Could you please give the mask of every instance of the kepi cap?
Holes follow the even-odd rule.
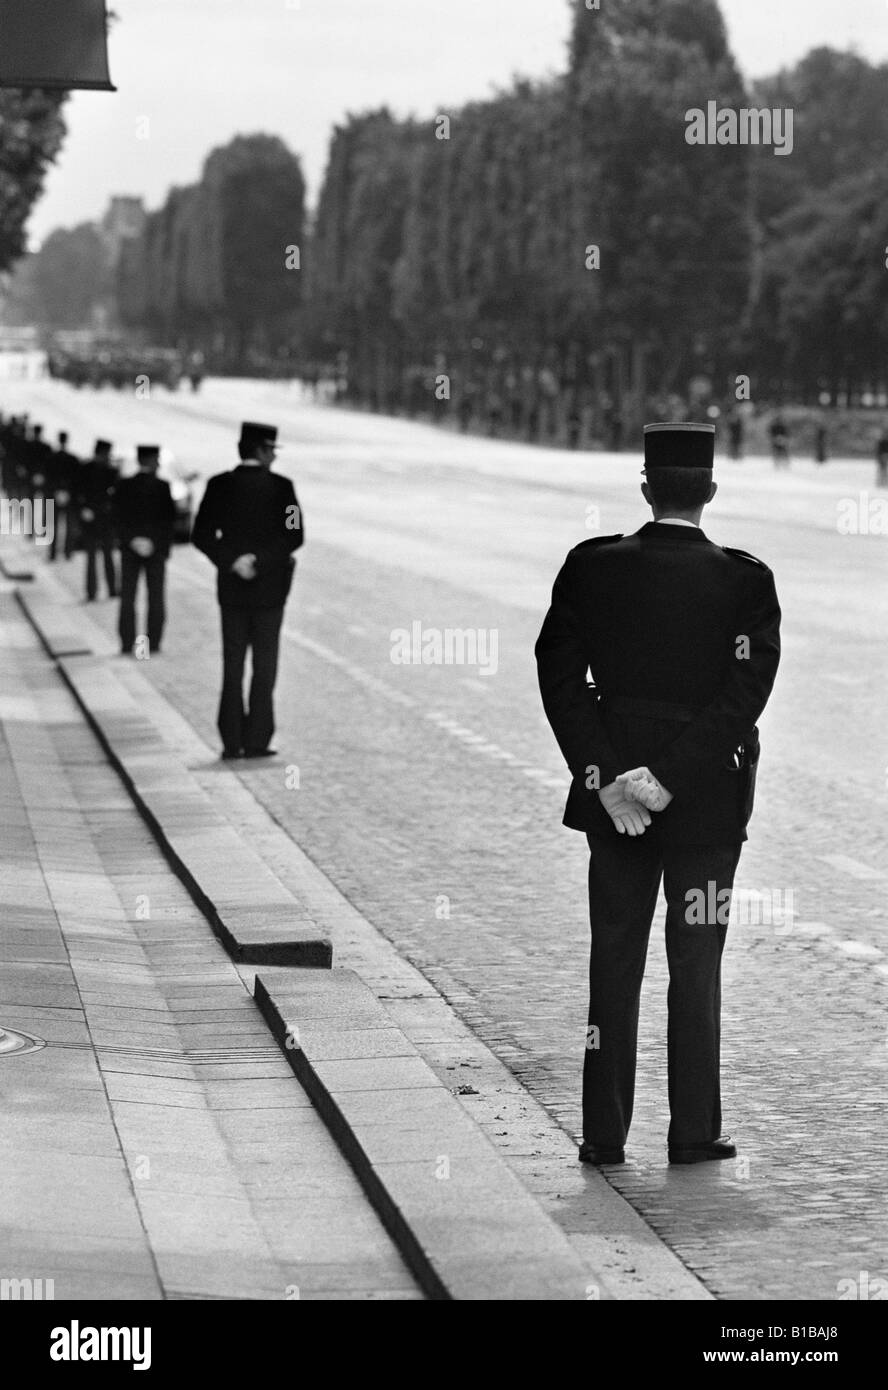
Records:
[[[159,462],[160,456],[160,446],[152,445],[137,445],[137,460],[139,464],[146,463],[154,463]]]
[[[691,468],[712,470],[714,465],[715,425],[690,422],[651,423],[644,427],[645,468]]]
[[[97,439],[95,444],[94,451],[95,454],[106,453],[111,453],[113,445],[110,441],[103,439]]]
[[[276,445],[278,434],[278,428],[271,425],[253,422],[244,422],[241,427],[240,446],[254,447],[265,445]]]

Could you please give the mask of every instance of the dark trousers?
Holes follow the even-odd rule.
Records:
[[[84,545],[86,553],[86,591],[88,599],[95,599],[97,592],[97,557],[99,550],[102,553],[105,579],[109,596],[114,597],[119,591],[116,561],[115,559],[113,538],[106,533],[98,531],[89,526],[84,530]]]
[[[277,672],[280,629],[283,616],[283,607],[252,609],[221,606],[223,656],[223,685],[218,716],[218,727],[225,750],[231,752],[264,750],[270,743],[274,732],[273,695]],[[252,672],[248,705],[245,711],[243,693],[244,668],[248,648],[251,652]]]
[[[50,561],[54,561],[60,548],[62,548],[65,559],[69,559],[73,550],[72,510],[69,503],[60,503],[57,496],[54,500],[54,523],[48,551],[48,557]]]
[[[726,937],[729,901],[717,895],[732,888],[741,844],[663,848],[650,830],[640,837],[614,835],[612,840],[589,836],[590,856],[589,881],[591,937],[589,1030],[584,1060],[583,1091],[583,1139],[602,1147],[623,1147],[630,1127],[634,1100],[639,1002],[651,924],[662,876],[667,904],[665,935],[669,974],[668,1005],[668,1084],[670,1115],[668,1142],[674,1145],[704,1143],[721,1134],[720,1067],[721,959]],[[706,909],[695,921],[702,900]]]
[[[147,634],[150,651],[155,652],[160,648],[165,623],[165,577],[166,555],[155,554],[144,560],[124,545],[121,552],[121,582],[119,623],[118,627],[122,649],[132,650],[136,637],[136,604],[139,576],[144,571],[147,590]]]

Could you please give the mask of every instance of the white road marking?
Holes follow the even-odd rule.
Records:
[[[831,865],[840,871],[860,880],[880,880],[886,877],[884,873],[850,857],[838,854],[820,855],[822,861]]]
[[[847,955],[863,959],[881,959],[883,955],[882,951],[875,947],[852,939],[835,942],[836,947]]]

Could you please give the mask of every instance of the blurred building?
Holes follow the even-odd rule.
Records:
[[[99,225],[99,230],[107,246],[112,267],[116,270],[125,243],[135,240],[142,235],[146,218],[146,211],[142,197],[127,195],[117,195],[112,197]]]

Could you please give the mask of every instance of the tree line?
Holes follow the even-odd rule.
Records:
[[[518,81],[492,99],[402,120],[383,109],[351,116],[335,129],[315,211],[308,219],[300,160],[276,136],[243,136],[210,154],[197,184],[176,189],[123,247],[115,272],[116,313],[124,327],[187,349],[200,348],[216,369],[269,369],[335,378],[338,394],[370,408],[427,414],[530,438],[616,442],[643,417],[735,404],[740,379],[753,403],[869,401],[885,391],[888,198],[880,168],[888,137],[888,68],[824,48],[770,79],[747,85],[733,58],[717,0],[641,0],[591,11],[582,0],[572,0],[574,22],[566,72],[547,82]],[[783,159],[767,146],[693,145],[686,140],[686,112],[713,102],[720,108],[793,109],[793,152]]]

